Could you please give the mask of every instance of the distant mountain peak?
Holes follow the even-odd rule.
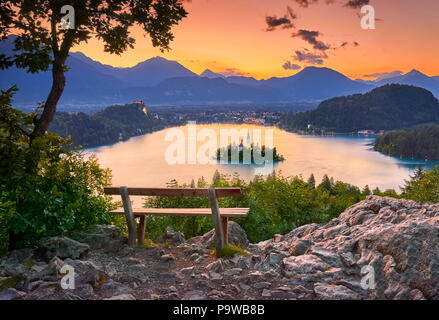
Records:
[[[428,76],[416,69],[414,69],[412,70],[405,75],[406,76],[426,76],[426,77]]]
[[[205,69],[200,75],[201,77],[214,78],[225,78],[225,76],[219,73],[213,72],[213,71],[209,69]]]

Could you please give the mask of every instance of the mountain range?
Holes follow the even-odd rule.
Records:
[[[198,105],[238,103],[264,103],[315,102],[339,96],[367,92],[384,84],[397,83],[415,85],[430,91],[439,98],[439,77],[430,77],[415,70],[403,75],[378,81],[367,81],[353,80],[332,69],[320,67],[308,67],[289,77],[260,80],[243,76],[227,76],[207,70],[198,75],[177,62],[160,57],[151,58],[129,68],[112,67],[93,60],[80,52],[70,53],[67,64],[71,69],[66,73],[67,85],[59,105],[84,105],[91,104],[103,106],[118,103],[128,103],[134,100],[141,100],[150,105]],[[34,74],[30,74],[21,69],[13,67],[6,70],[0,70],[0,89],[5,89],[15,84],[20,90],[15,97],[15,104],[20,105],[34,105],[38,101],[44,101],[49,91],[51,83],[51,71]],[[0,43],[0,54],[13,55],[13,36]]]

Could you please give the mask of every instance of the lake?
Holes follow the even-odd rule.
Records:
[[[267,132],[272,134],[274,145],[280,154],[284,156],[286,160],[273,166],[275,170],[285,176],[302,175],[306,180],[312,172],[319,183],[325,173],[335,179],[350,183],[360,187],[367,185],[371,188],[387,189],[392,188],[399,192],[399,188],[418,166],[430,168],[438,163],[395,158],[373,151],[371,145],[375,139],[371,137],[345,136],[304,136],[288,132],[275,127],[267,127],[251,125],[208,124],[210,125],[188,125],[175,128],[171,128],[134,138],[108,146],[86,149],[87,154],[95,154],[101,165],[112,170],[113,178],[113,185],[118,186],[124,185],[132,187],[165,187],[167,182],[174,179],[181,183],[190,183],[192,179],[196,180],[203,176],[209,183],[216,169],[223,173],[232,174],[237,173],[246,180],[250,180],[257,174],[264,174],[270,172],[253,165],[238,165],[214,163],[203,164],[196,160],[190,159],[190,155],[199,149],[204,143],[189,135],[195,129],[198,134],[198,139],[205,133],[218,134],[223,130],[235,129],[240,130],[247,130],[256,138],[258,132],[262,132],[262,138]],[[183,133],[185,137],[184,158],[185,163],[169,164],[169,152],[174,140],[166,141],[166,136],[173,132]],[[218,147],[227,145],[218,138],[216,142]]]

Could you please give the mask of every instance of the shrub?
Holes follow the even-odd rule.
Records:
[[[219,207],[250,207],[249,217],[233,219],[245,230],[250,241],[255,242],[265,240],[277,233],[284,234],[299,226],[310,223],[318,223],[325,222],[339,215],[343,210],[364,198],[359,188],[339,181],[335,182],[331,181],[331,192],[323,188],[315,188],[300,177],[284,177],[280,174],[271,175],[266,178],[258,177],[248,183],[243,180],[237,175],[232,176],[216,173],[211,184],[206,183],[205,179],[200,179],[197,183],[187,184],[179,184],[176,180],[169,182],[168,187],[241,187],[244,196],[239,197],[219,198]],[[188,238],[202,234],[213,228],[211,218],[207,217],[148,217],[147,230],[149,236],[155,238],[161,235],[166,227],[170,226],[175,230],[182,232]],[[186,208],[209,207],[209,201],[205,198],[161,197],[148,197],[145,201],[145,207],[168,208]]]
[[[28,133],[32,132],[33,120],[36,114],[25,114],[11,107],[11,99],[14,89],[1,92],[0,99],[0,183],[1,187],[0,200],[0,243],[3,250],[9,245],[10,249],[25,246],[32,246],[42,237],[61,235],[67,235],[73,232],[85,229],[94,224],[111,222],[112,220],[108,213],[113,207],[108,196],[103,195],[103,186],[110,184],[111,174],[109,170],[100,168],[95,158],[91,157],[87,159],[83,153],[70,148],[70,141],[51,133],[46,133],[43,137],[32,139]]]

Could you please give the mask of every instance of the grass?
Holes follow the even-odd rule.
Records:
[[[156,245],[153,240],[149,239],[145,239],[143,244],[141,245],[140,246],[140,247],[144,247],[146,248],[151,247]]]
[[[222,251],[214,250],[215,256],[218,258],[227,257],[231,257],[237,254],[245,256],[249,256],[250,254],[244,249],[234,245],[225,245]]]

